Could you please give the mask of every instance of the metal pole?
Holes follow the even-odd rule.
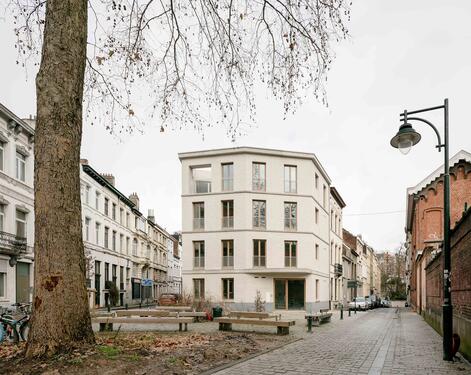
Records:
[[[443,250],[444,258],[443,281],[443,304],[442,309],[443,337],[443,360],[452,361],[452,339],[453,323],[451,293],[451,284],[450,280],[451,260],[450,227],[450,187],[449,164],[449,124],[448,99],[445,99],[444,104],[444,125],[445,131],[444,154],[445,161],[444,162],[444,237]]]

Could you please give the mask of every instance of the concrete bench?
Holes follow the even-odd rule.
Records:
[[[119,317],[128,317],[132,316],[143,317],[177,317],[178,313],[176,312],[169,311],[155,310],[144,310],[138,309],[140,310],[122,310],[116,311],[116,316]]]
[[[266,319],[240,318],[222,317],[220,318],[215,318],[214,321],[219,323],[219,330],[224,331],[232,331],[232,324],[256,325],[267,326],[273,326],[277,327],[277,335],[284,335],[289,334],[289,327],[295,325],[295,321],[270,320]]]
[[[98,323],[100,326],[100,331],[113,331],[113,324],[179,324],[179,331],[182,331],[184,325],[184,331],[187,331],[187,324],[193,322],[193,318],[187,317],[124,317],[97,317],[92,319],[92,323]]]
[[[193,310],[191,306],[157,306],[153,309],[161,311],[184,312],[182,311],[190,312]]]
[[[321,312],[312,314],[308,314],[304,317],[307,321],[308,325],[308,332],[311,332],[312,325],[316,326],[320,326],[321,323],[329,322],[331,321],[332,313],[328,312],[325,312],[329,310],[323,309],[322,308]]]
[[[228,315],[228,317],[233,318],[246,318],[271,319],[280,320],[282,315],[278,314],[272,314],[265,312],[261,312],[239,311],[231,311]]]

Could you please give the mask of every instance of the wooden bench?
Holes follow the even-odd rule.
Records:
[[[279,319],[278,320],[277,316],[266,313],[248,312],[238,312],[234,311],[230,313],[228,317],[215,318],[214,321],[219,323],[219,330],[224,331],[232,331],[232,324],[258,325],[265,326],[273,326],[277,327],[277,334],[282,335],[289,334],[289,327],[295,325],[295,321],[283,321]],[[274,321],[270,319],[276,318]]]
[[[178,312],[178,311],[182,312],[187,311],[185,312],[190,312],[193,310],[191,306],[158,306],[154,307],[155,310],[166,311]]]
[[[187,324],[193,322],[193,318],[189,317],[159,317],[139,316],[135,317],[129,316],[123,316],[119,317],[118,316],[114,317],[98,317],[92,318],[92,323],[98,323],[100,326],[100,331],[113,331],[113,324],[175,324],[179,323],[179,331],[183,331],[183,324],[184,326],[184,331],[187,331]]]
[[[311,328],[313,324],[315,326],[320,326],[321,323],[330,322],[332,316],[332,312],[331,314],[328,309],[320,309],[320,313],[308,314],[304,317],[307,321],[308,325],[308,332],[311,332]]]

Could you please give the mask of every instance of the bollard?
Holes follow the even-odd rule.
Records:
[[[312,332],[312,320],[313,320],[312,316],[308,316],[307,320],[308,326],[308,332]]]
[[[128,310],[128,303],[126,303],[125,306],[125,310]]]
[[[348,315],[350,318],[351,314],[351,308],[349,308],[348,311]]]
[[[111,308],[109,302],[107,305],[107,309],[108,313],[110,312]]]
[[[340,320],[343,320],[343,306],[341,306],[340,315]]]

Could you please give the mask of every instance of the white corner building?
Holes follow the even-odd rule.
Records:
[[[182,232],[183,254],[183,290],[197,298],[204,298],[233,309],[254,310],[257,292],[259,292],[267,310],[296,310],[317,311],[321,308],[329,308],[331,264],[340,263],[341,246],[334,260],[330,253],[330,207],[331,201],[330,178],[314,154],[247,147],[232,148],[180,153],[179,158],[182,165]],[[337,216],[338,226],[334,233],[341,233],[341,218]]]

